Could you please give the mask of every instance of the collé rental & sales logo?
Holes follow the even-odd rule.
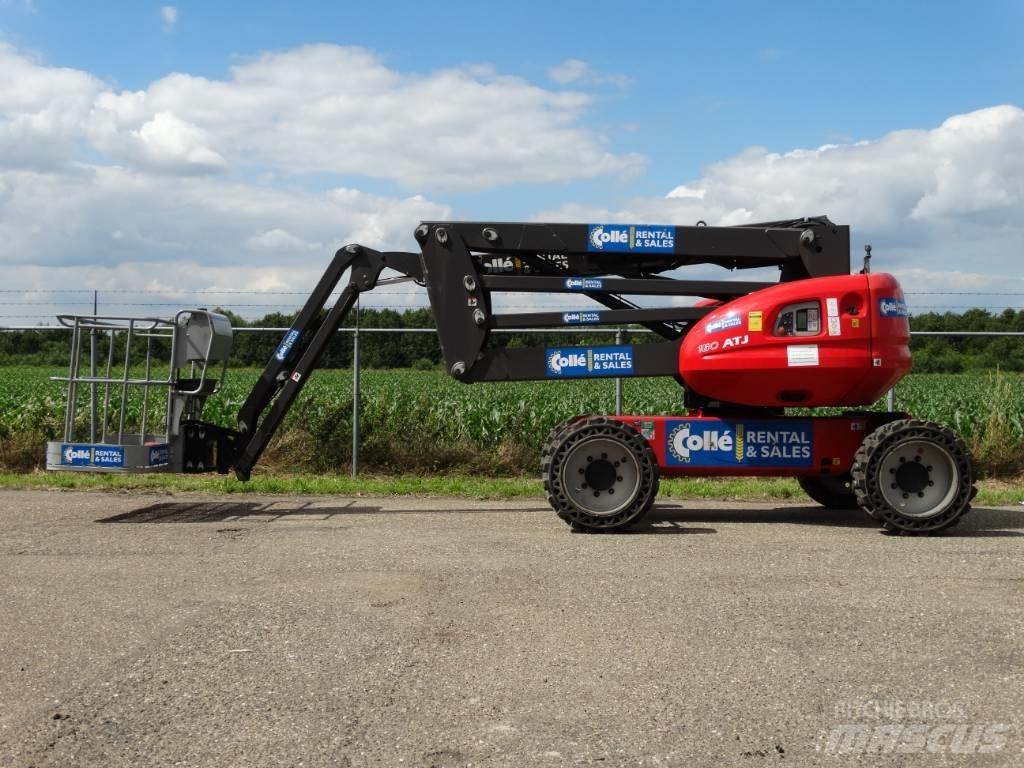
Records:
[[[811,422],[803,420],[781,421],[741,421],[714,419],[683,419],[666,421],[666,459],[669,466],[715,467],[758,466],[808,467],[812,462],[812,442],[813,428]]]
[[[620,252],[659,253],[672,252],[675,248],[675,226],[654,226],[611,224],[590,224],[588,228],[588,252]]]
[[[108,446],[94,446],[92,464],[99,467],[105,466],[112,467],[124,467],[124,449],[120,447]]]
[[[633,374],[633,346],[624,345],[620,346],[549,348],[545,351],[546,375],[550,378],[561,378],[599,376],[628,376]]]
[[[275,358],[280,362],[284,362],[297,341],[300,335],[299,331],[295,329],[290,329],[282,340],[275,353]]]
[[[66,444],[61,446],[61,463],[65,465],[78,466],[89,465],[92,460],[92,451],[91,446],[77,445],[68,445]]]
[[[878,300],[879,314],[883,317],[909,317],[909,310],[904,299],[892,298],[881,298]]]
[[[161,444],[150,447],[149,453],[148,466],[161,466],[169,463],[170,455],[168,444]]]
[[[716,333],[734,328],[740,327],[745,320],[741,314],[731,313],[723,317],[705,322],[705,333]]]
[[[594,311],[576,311],[563,313],[562,319],[565,324],[577,324],[598,323],[600,320],[600,312]]]
[[[124,467],[124,448],[117,446],[99,445],[61,444],[61,461],[62,465],[77,466],[118,467]]]

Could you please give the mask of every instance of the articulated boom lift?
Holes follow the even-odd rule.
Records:
[[[889,274],[850,273],[849,229],[818,217],[731,227],[467,222],[423,222],[414,230],[420,252],[382,252],[354,244],[339,249],[239,411],[235,429],[201,421],[202,406],[223,380],[209,375],[215,366],[226,365],[233,335],[227,317],[204,310],[183,310],[172,320],[61,315],[73,333],[63,440],[48,443],[48,469],[91,471],[233,471],[245,481],[360,294],[386,283],[412,280],[426,287],[448,373],[462,382],[668,376],[682,384],[687,414],[676,416],[577,416],[555,427],[541,450],[544,485],[551,507],[577,531],[615,530],[638,520],[654,503],[660,476],[795,476],[809,496],[828,507],[862,508],[889,530],[923,534],[953,525],[969,510],[974,491],[972,461],[962,439],[941,425],[911,419],[907,414],[851,410],[828,416],[787,415],[786,408],[861,407],[872,404],[910,370],[908,311],[899,284]],[[508,348],[490,343],[492,329],[620,326],[641,325],[661,337],[656,343]],[[491,303],[494,292],[583,295],[595,308],[496,314]],[[663,274],[694,265],[714,265],[731,270],[777,266],[779,282],[679,279]],[[147,431],[145,404],[153,387],[166,388],[166,413],[157,431]],[[694,306],[639,307],[627,296],[688,297],[699,299]],[[171,362],[154,375],[152,358],[157,339],[170,346]],[[142,390],[141,424],[125,412],[133,387]],[[349,282],[331,306],[326,306],[345,273]],[[145,344],[144,363],[130,358]],[[83,373],[82,356],[90,349],[88,373]]]

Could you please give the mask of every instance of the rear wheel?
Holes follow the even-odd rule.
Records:
[[[852,477],[848,472],[847,474],[834,476],[824,475],[803,477],[798,479],[799,484],[811,499],[828,508],[835,509],[855,509],[859,506],[856,495],[852,487]]]
[[[620,529],[637,520],[650,509],[657,494],[659,482],[657,463],[650,446],[637,430],[605,417],[593,416],[570,422],[562,428],[553,430],[542,456],[542,473],[547,499],[558,515],[576,530],[591,532]]]
[[[903,419],[886,424],[869,435],[856,453],[852,470],[853,488],[860,506],[889,531],[910,534],[925,534],[953,526],[970,510],[970,503],[975,494],[973,465],[968,449],[959,436],[941,425],[910,419]]]

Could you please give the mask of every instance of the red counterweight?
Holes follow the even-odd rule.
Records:
[[[680,348],[679,371],[687,386],[706,398],[746,406],[859,406],[873,403],[910,370],[908,313],[901,288],[892,275],[880,273],[817,278],[776,285],[722,304],[705,317],[685,338]]]

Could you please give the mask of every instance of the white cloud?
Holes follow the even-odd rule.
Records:
[[[393,70],[365,50],[324,45],[268,54],[238,66],[222,81],[175,73],[140,90],[119,92],[83,70],[50,67],[0,43],[0,71],[9,76],[0,89],[0,257],[6,284],[15,288],[164,287],[307,291],[338,245],[354,241],[385,249],[414,249],[411,230],[422,219],[451,219],[454,213],[435,194],[442,188],[477,188],[515,182],[556,182],[639,170],[642,159],[609,151],[604,137],[582,125],[590,97],[576,91],[551,91],[480,65],[415,75]],[[1024,109],[1004,105],[952,117],[933,129],[896,131],[869,141],[853,141],[779,153],[753,147],[709,166],[695,178],[683,178],[663,197],[641,197],[605,208],[568,204],[534,217],[541,220],[743,223],[824,213],[853,227],[854,259],[865,241],[874,244],[875,268],[899,273],[908,291],[1024,291],[1020,263],[1024,229]],[[304,190],[297,173],[373,176],[432,191],[428,196],[367,194],[349,182],[316,192]],[[574,83],[592,75],[577,66]],[[940,296],[925,303],[954,302]]]
[[[702,200],[706,196],[707,190],[702,188],[693,188],[684,184],[678,186],[669,192],[666,197],[669,199],[697,199]]]
[[[64,164],[75,157],[82,123],[87,117],[93,101],[103,88],[101,81],[84,72],[73,69],[46,67],[19,53],[8,45],[0,43],[0,72],[4,73],[3,84],[0,88],[0,167],[27,167],[50,168]]]
[[[408,249],[416,246],[411,231],[420,220],[452,218],[448,207],[419,197],[397,199],[342,189],[311,193],[229,182],[221,177],[168,177],[116,168],[77,166],[73,172],[57,173],[19,170],[0,172],[0,261],[4,266],[5,285],[41,289],[64,288],[137,289],[144,286],[174,287],[173,296],[200,289],[308,291],[316,283],[339,244],[360,241],[380,249]],[[27,315],[46,314],[65,307],[36,308]],[[299,305],[303,296],[273,299]],[[245,314],[261,314],[264,310],[252,309]],[[144,296],[119,300],[142,301]],[[115,298],[107,294],[108,309]]]
[[[324,252],[324,246],[320,243],[311,243],[281,228],[277,228],[255,234],[246,241],[246,245],[253,250],[277,253],[315,251]]]
[[[549,76],[556,82],[563,84],[575,82],[584,77],[590,70],[589,65],[584,61],[577,59],[568,59],[549,70]]]
[[[642,156],[612,152],[605,136],[580,124],[591,99],[584,92],[547,90],[522,79],[501,75],[486,67],[466,67],[413,75],[387,68],[376,55],[363,49],[330,45],[311,45],[284,52],[268,53],[232,68],[229,79],[215,80],[178,73],[157,80],[143,90],[116,92],[84,72],[40,66],[8,47],[0,49],[0,66],[19,75],[12,95],[0,94],[0,163],[42,168],[68,158],[76,141],[83,139],[110,161],[167,173],[195,174],[219,170],[269,169],[286,174],[342,174],[392,180],[419,189],[476,189],[518,183],[559,182],[611,174],[637,174],[644,166]],[[36,158],[32,145],[44,145],[57,156]]]
[[[934,129],[894,131],[878,139],[777,153],[754,147],[706,168],[700,178],[688,180],[661,198],[637,198],[613,209],[571,205],[538,215],[537,219],[640,221],[689,225],[699,220],[725,225],[825,214],[838,223],[851,224],[853,259],[858,261],[861,244],[873,243],[876,269],[907,275],[906,290],[952,290],[963,281],[971,290],[994,290],[1004,280],[1018,280],[1024,240],[1024,109],[1003,105],[951,117]]]
[[[210,140],[207,132],[195,125],[185,121],[170,112],[163,111],[157,113],[138,128],[122,132],[108,131],[96,126],[92,132],[92,139],[95,147],[134,165],[155,170],[198,173],[223,170],[226,164],[223,156],[209,147]]]
[[[168,5],[160,8],[161,17],[165,31],[170,31],[176,25],[178,18],[178,7]]]
[[[614,85],[620,87],[628,85],[630,81],[628,77],[618,74],[606,74],[595,71],[590,64],[582,60],[570,58],[547,70],[549,77],[555,82],[565,85],[569,84]]]

